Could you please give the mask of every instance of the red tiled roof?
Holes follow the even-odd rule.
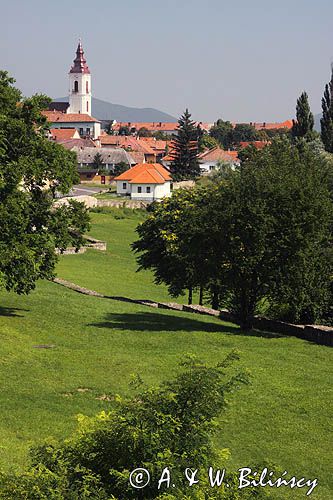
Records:
[[[72,139],[76,137],[74,136],[78,136],[78,132],[75,128],[71,128],[61,129],[54,128],[50,130],[50,131],[53,137],[56,141],[61,140]]]
[[[276,123],[269,123],[265,122],[261,123],[252,123],[256,130],[275,129],[282,129],[284,128],[291,129],[293,124],[292,120],[285,120],[287,121]]]
[[[238,158],[237,151],[226,151],[221,148],[217,147],[216,147],[214,148],[213,148],[203,152],[203,153],[199,154],[199,159],[204,162],[209,161],[233,161],[237,159]]]
[[[172,181],[169,172],[163,167],[159,164],[154,163],[150,164],[144,163],[146,164],[138,164],[123,173],[115,178],[116,181],[120,180],[127,181],[130,183],[136,183],[159,184],[163,184],[167,181]]]
[[[45,111],[47,110],[41,112],[46,117],[49,122],[54,123],[68,123],[89,122],[100,122],[96,119],[87,114],[75,113],[65,113],[54,111]]]
[[[58,143],[63,145],[65,148],[70,150],[74,147],[84,148],[87,147],[97,147],[93,140],[89,138],[82,138],[78,139],[60,140],[59,139]]]
[[[150,146],[149,147],[155,151],[157,151],[161,152],[165,151],[166,147],[169,142],[170,141],[159,140],[153,137],[141,137],[139,142],[143,142]]]
[[[98,137],[102,146],[106,146],[121,147],[133,151],[143,152],[145,154],[155,155],[155,151],[144,141],[139,140],[132,136],[120,136],[102,135]]]

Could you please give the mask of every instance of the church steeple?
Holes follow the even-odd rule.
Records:
[[[81,40],[79,40],[78,46],[76,52],[76,57],[73,62],[74,62],[74,65],[70,68],[70,73],[83,73],[90,74],[90,71],[87,65],[86,60],[84,57],[84,52],[82,46]]]
[[[91,77],[89,68],[84,57],[84,53],[80,39],[78,45],[76,52],[76,56],[73,62],[74,62],[69,72],[69,103],[70,105],[67,111],[69,113],[74,113],[91,114]]]

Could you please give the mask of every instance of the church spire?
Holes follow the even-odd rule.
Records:
[[[78,47],[77,48],[76,53],[76,57],[73,62],[74,62],[74,65],[70,68],[70,73],[83,73],[90,74],[90,71],[87,65],[86,60],[84,57],[84,52],[82,46],[81,39],[79,39]]]

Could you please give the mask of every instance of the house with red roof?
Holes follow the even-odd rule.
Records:
[[[219,147],[214,147],[203,152],[199,154],[198,158],[200,163],[200,169],[202,173],[208,173],[212,171],[217,170],[220,163],[225,163],[235,166],[239,164],[238,155],[237,151],[226,151]]]
[[[147,164],[149,163],[142,163],[136,165],[115,178],[118,195],[127,195],[131,197],[131,199],[151,202],[160,200],[171,195],[171,183],[172,179],[169,172],[161,165],[157,163]]]

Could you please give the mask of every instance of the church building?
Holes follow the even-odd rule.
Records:
[[[81,137],[88,137],[97,140],[101,133],[101,126],[100,121],[91,116],[91,74],[85,58],[81,41],[79,41],[75,58],[69,72],[69,102],[52,102],[49,106],[49,110],[44,112],[53,129],[57,128],[62,129],[75,128]]]

